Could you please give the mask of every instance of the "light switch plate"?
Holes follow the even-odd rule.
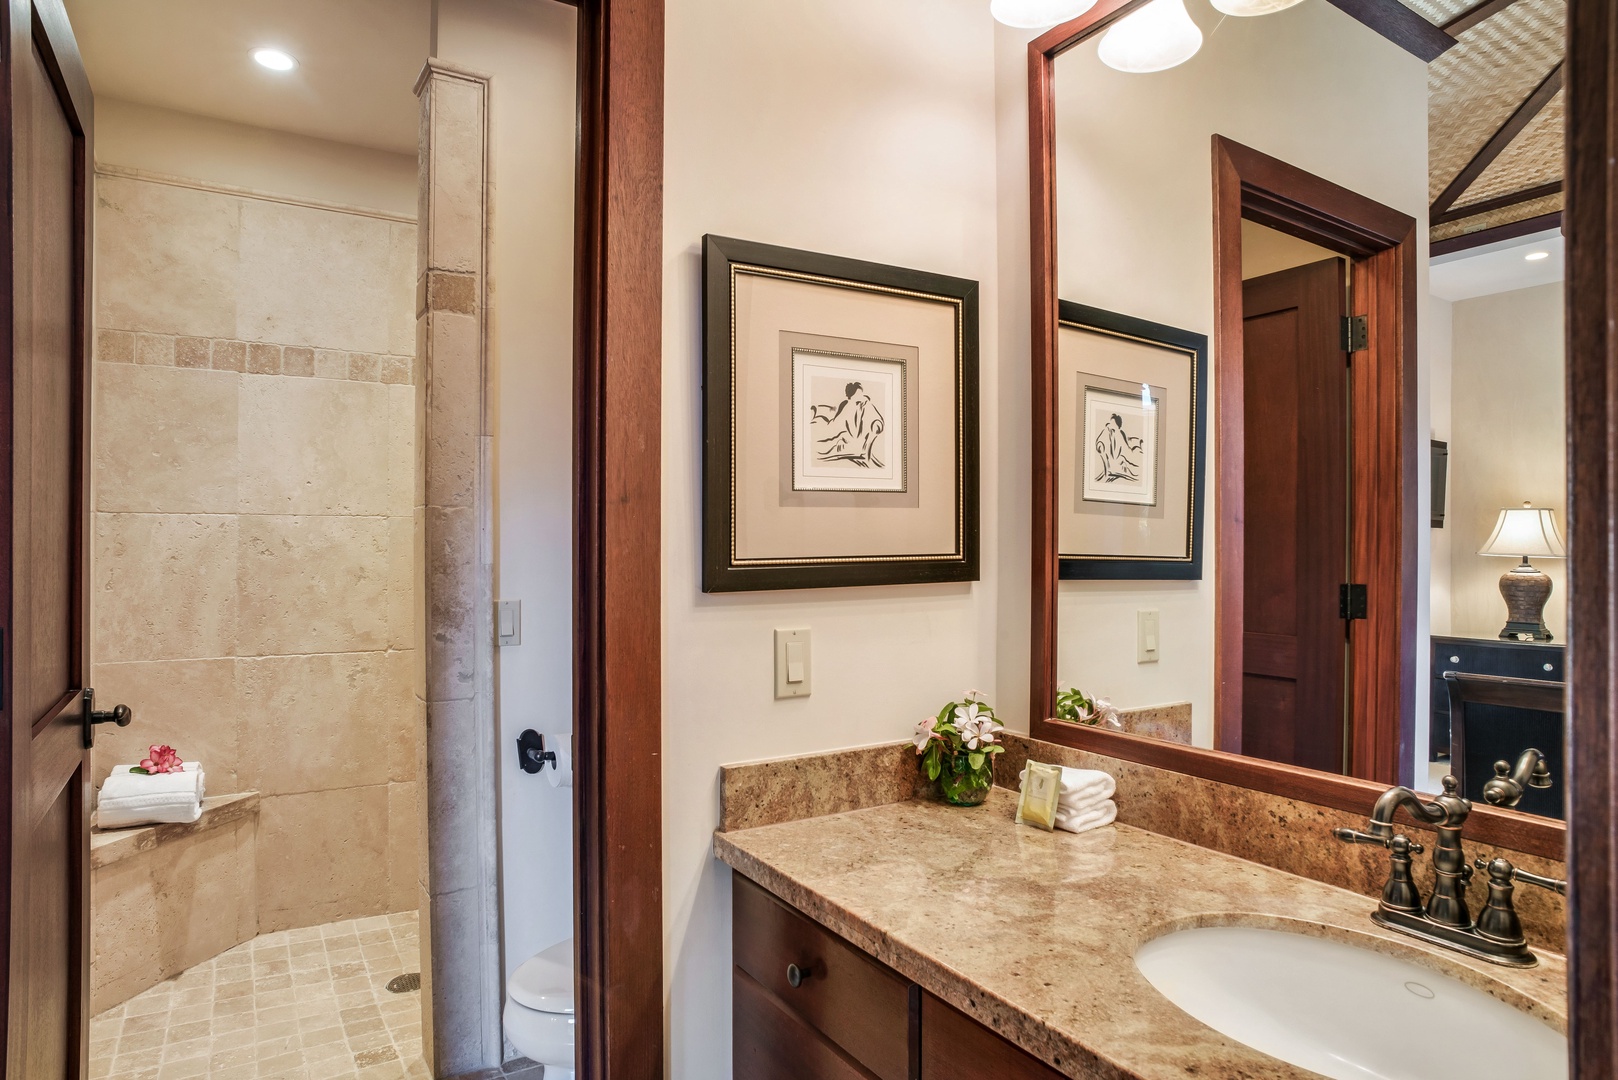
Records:
[[[517,600],[497,601],[497,642],[500,647],[521,645],[521,601]]]
[[[810,629],[803,628],[786,630],[778,629],[774,631],[775,673],[775,699],[783,699],[809,696],[811,691],[811,652]]]
[[[1137,614],[1137,663],[1153,663],[1159,660],[1160,643],[1159,614],[1158,610],[1139,610]]]

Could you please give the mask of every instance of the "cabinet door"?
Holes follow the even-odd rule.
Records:
[[[1068,1080],[1065,1076],[933,995],[922,992],[920,1080]]]
[[[733,1077],[737,1080],[877,1080],[873,1075],[862,1068],[739,968],[733,968]]]
[[[733,963],[807,1024],[881,1080],[909,1080],[910,986],[897,974],[739,874],[733,877]]]

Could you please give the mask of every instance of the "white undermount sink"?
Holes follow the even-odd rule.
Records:
[[[1337,1080],[1429,1080],[1439,1077],[1565,1079],[1568,1075],[1566,1037],[1548,1025],[1471,986],[1414,963],[1338,941],[1273,930],[1229,925],[1180,930],[1147,943],[1136,954],[1136,965],[1154,987],[1191,1016],[1227,1036],[1268,1055]]]

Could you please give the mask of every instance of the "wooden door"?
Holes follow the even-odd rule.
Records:
[[[1346,303],[1344,263],[1331,259],[1244,282],[1245,517],[1242,753],[1292,765],[1342,773],[1344,755],[1346,633],[1339,611],[1339,588],[1346,580],[1349,485],[1347,356],[1342,348],[1341,329]]]
[[[4,219],[9,273],[0,376],[0,519],[10,526],[0,531],[0,720],[5,729],[8,828],[0,832],[8,876],[4,975],[5,1076],[14,1080],[80,1079],[87,1072],[89,876],[88,864],[89,760],[85,717],[88,464],[87,443],[90,91],[59,0],[10,0],[3,46],[9,93],[4,139],[9,215]]]

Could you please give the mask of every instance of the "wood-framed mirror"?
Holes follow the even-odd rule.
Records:
[[[1584,875],[1574,857],[1573,940],[1610,973],[1615,940],[1595,864],[1613,851],[1610,703],[1614,609],[1609,572],[1613,430],[1610,134],[1615,13],[1604,1],[1314,0],[1259,18],[1225,18],[1205,5],[1186,5],[1202,46],[1187,63],[1148,73],[1111,67],[1104,40],[1143,0],[1099,0],[1088,12],[1029,43],[1032,300],[1032,460],[1031,735],[1040,740],[1362,814],[1392,784],[1432,792],[1452,772],[1475,803],[1468,839],[1564,860],[1570,851],[1566,816],[1588,852]],[[1493,762],[1532,747],[1549,759],[1554,786],[1510,810],[1481,798]],[[1066,686],[1151,715],[1150,734],[1076,721]],[[1585,1024],[1575,1042],[1600,1041],[1610,1071],[1613,998],[1580,994],[1607,1025]],[[1208,376],[1199,381],[1185,341],[1207,338]],[[1512,535],[1525,522],[1542,528],[1535,545]]]

